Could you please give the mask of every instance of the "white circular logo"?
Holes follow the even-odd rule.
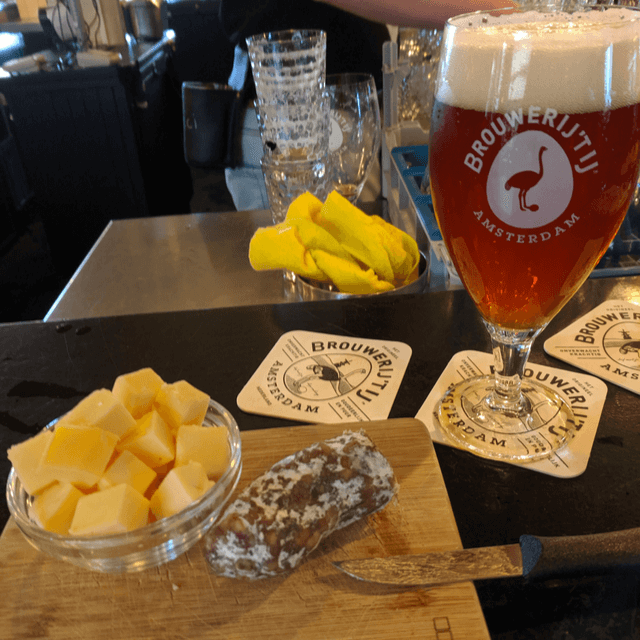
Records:
[[[532,130],[517,135],[506,144],[497,155],[490,169],[487,180],[487,194],[488,202],[494,214],[503,222],[513,227],[527,229],[537,228],[549,224],[563,214],[571,199],[573,191],[573,174],[570,161],[561,146],[550,136],[544,132]]]
[[[343,142],[343,135],[342,128],[336,118],[332,113],[330,119],[329,151],[334,152],[342,146]]]

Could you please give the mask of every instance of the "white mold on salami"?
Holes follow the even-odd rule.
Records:
[[[392,468],[364,431],[345,431],[342,435],[314,444],[283,459],[251,483],[227,509],[219,522],[205,537],[206,556],[214,573],[223,576],[255,579],[278,575],[292,570],[330,534],[386,506],[396,493],[397,485]]]

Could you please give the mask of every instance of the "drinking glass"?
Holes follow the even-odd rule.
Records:
[[[283,222],[290,202],[303,192],[309,191],[324,201],[329,189],[327,162],[329,138],[329,101],[326,92],[326,32],[319,30],[300,30],[295,29],[257,34],[246,39],[257,96],[255,104],[263,151],[261,163],[274,223]]]
[[[346,73],[327,76],[327,90],[329,97],[330,113],[329,162],[330,174],[333,188],[354,204],[360,195],[379,150],[381,141],[381,128],[380,113],[375,81],[372,75],[363,73]]]
[[[581,427],[580,417],[556,390],[567,383],[549,376],[545,383],[522,376],[534,339],[584,282],[612,240],[629,207],[638,174],[640,139],[640,12],[627,7],[595,5],[572,11],[558,9],[548,13],[518,10],[480,12],[451,18],[446,25],[431,126],[430,151],[430,179],[435,211],[442,235],[460,278],[477,307],[491,337],[495,375],[469,378],[451,387],[434,411],[441,430],[453,443],[486,457],[519,461],[542,459],[563,447]]]
[[[436,29],[420,29],[408,27],[400,27],[398,31],[398,66],[400,71],[399,76],[398,112],[400,122],[416,121],[425,132],[429,131],[433,97],[440,54],[443,31]]]

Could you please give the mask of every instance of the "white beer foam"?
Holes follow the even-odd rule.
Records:
[[[456,30],[450,30],[443,47],[448,47],[448,53],[441,58],[440,80],[436,92],[437,99],[448,104],[480,111],[506,112],[516,108],[532,106],[555,109],[561,113],[591,112],[620,107],[640,102],[640,13],[626,8],[616,8],[605,11],[580,12],[571,14],[526,12],[493,16],[485,14],[470,14],[453,19]],[[608,69],[614,69],[611,78]]]

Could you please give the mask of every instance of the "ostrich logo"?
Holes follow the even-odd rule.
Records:
[[[632,322],[623,322],[615,324],[606,331],[603,340],[603,346],[605,351],[610,358],[619,364],[631,369],[640,370],[640,323]]]
[[[364,357],[351,354],[346,358],[340,354],[319,354],[296,362],[287,369],[284,375],[284,383],[287,389],[296,396],[316,400],[325,400],[339,397],[349,393],[363,383],[371,372],[371,363]]]
[[[543,152],[547,151],[547,146],[541,146],[539,151],[538,158],[539,167],[538,171],[528,170],[521,171],[511,176],[505,183],[505,189],[509,190],[513,188],[518,190],[518,198],[519,206],[521,211],[529,211],[534,212],[539,210],[539,206],[536,204],[527,205],[526,196],[529,190],[537,185],[544,175],[544,169],[542,161]]]
[[[486,192],[488,203],[494,215],[505,224],[516,229],[532,229],[548,225],[560,217],[568,207],[573,193],[573,169],[566,153],[557,141],[545,132],[536,130],[529,130],[514,136],[499,151],[492,163],[487,176]]]

